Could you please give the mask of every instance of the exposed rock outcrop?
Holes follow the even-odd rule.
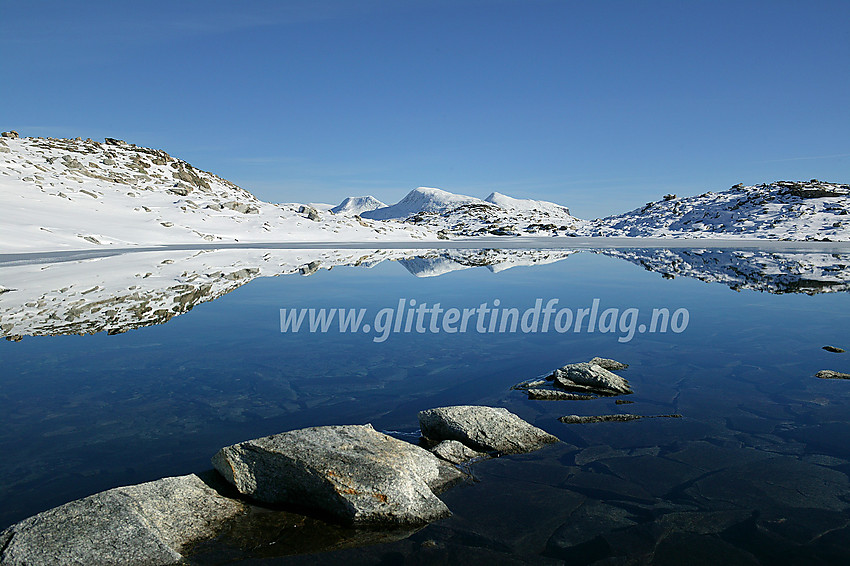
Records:
[[[345,521],[359,524],[372,523],[422,524],[450,515],[448,508],[433,492],[449,479],[441,466],[448,467],[427,450],[375,431],[371,425],[350,425],[306,428],[244,442],[223,448],[212,459],[214,467],[242,493],[260,502],[297,505],[321,510]]]
[[[132,565],[144,566],[181,563],[183,549],[193,542],[213,536],[223,522],[242,513],[245,508],[243,503],[222,496],[195,474],[185,476],[166,478],[138,485],[116,488],[87,497],[38,514],[12,526],[0,533],[0,564],[7,566],[34,566],[51,564]]]

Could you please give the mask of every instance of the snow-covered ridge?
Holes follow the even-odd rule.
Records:
[[[357,215],[380,208],[388,206],[371,195],[366,196],[346,197],[339,205],[328,209],[335,214]]]
[[[627,236],[693,238],[757,238],[796,241],[850,241],[850,185],[813,180],[806,182],[781,181],[754,186],[736,185],[726,191],[682,198],[671,195],[633,211],[589,223],[580,235],[595,236]]]
[[[484,199],[484,200],[506,209],[513,210],[534,211],[534,210],[560,214],[570,214],[567,207],[554,203],[546,201],[527,199],[519,199],[502,194],[503,193],[494,192]]]
[[[0,230],[0,253],[88,248],[105,245],[119,247],[146,245],[214,242],[347,241],[436,239],[432,231],[392,222],[377,222],[319,212],[308,206],[265,203],[231,182],[197,168],[164,152],[110,139],[102,143],[90,140],[0,137],[0,206],[4,212]]]

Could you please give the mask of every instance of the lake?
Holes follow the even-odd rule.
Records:
[[[531,454],[495,458],[472,465],[470,480],[440,495],[455,515],[412,533],[350,529],[292,513],[257,513],[194,551],[195,564],[408,564],[453,563],[544,564],[643,563],[666,564],[840,564],[850,560],[850,381],[814,377],[823,368],[850,373],[850,353],[829,353],[822,346],[850,347],[850,249],[805,248],[706,248],[438,249],[173,249],[92,257],[14,258],[0,264],[0,360],[0,529],[51,507],[113,487],[211,469],[210,458],[221,446],[306,426],[372,423],[376,429],[416,443],[418,410],[460,404],[503,406],[563,441]],[[578,401],[534,401],[512,385],[596,356],[623,361],[634,395]],[[682,415],[581,425],[558,422],[561,415]],[[361,317],[357,330],[341,329],[330,309],[350,323]]]

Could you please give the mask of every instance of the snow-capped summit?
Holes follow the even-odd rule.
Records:
[[[335,214],[357,215],[380,208],[388,207],[387,205],[371,195],[365,196],[347,197],[338,205],[329,210]]]
[[[492,203],[509,210],[538,211],[554,212],[560,214],[569,214],[569,208],[552,202],[529,199],[520,199],[508,196],[498,192],[493,192],[483,200]]]
[[[462,205],[477,204],[487,206],[492,206],[478,198],[448,192],[437,188],[420,187],[410,191],[401,201],[396,204],[364,213],[363,217],[377,220],[398,219],[406,219],[418,213],[439,213],[448,211]]]

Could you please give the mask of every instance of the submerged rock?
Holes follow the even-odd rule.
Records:
[[[577,363],[566,365],[554,371],[551,375],[555,385],[566,389],[595,390],[603,394],[631,394],[632,392],[627,380],[595,364],[587,363]]]
[[[486,453],[474,450],[455,440],[444,440],[431,449],[431,452],[440,458],[453,464],[463,464],[472,460],[484,458],[488,456]]]
[[[827,345],[822,347],[822,349],[832,353],[844,353],[845,351],[844,349],[837,347],[829,345]]]
[[[571,415],[562,416],[558,420],[563,423],[570,424],[596,423],[601,422],[623,422],[649,418],[682,418],[681,414],[651,415],[615,414],[610,415],[587,416]]]
[[[535,388],[527,390],[528,398],[531,400],[589,400],[597,398],[596,396],[592,395],[572,393],[565,391],[550,389],[541,389]]]
[[[506,409],[482,406],[453,406],[426,410],[419,413],[419,421],[422,435],[431,441],[456,440],[475,450],[484,451],[497,451],[503,453],[521,453],[534,451],[549,443],[559,442],[558,438],[528,423]]]
[[[461,476],[460,472],[445,464],[427,450],[378,432],[369,425],[348,425],[306,428],[244,442],[221,449],[212,460],[216,469],[243,494],[265,503],[286,503],[323,511],[345,521],[358,524],[373,523],[422,524],[450,515],[448,508],[433,492],[452,479]]]
[[[181,563],[181,553],[189,544],[213,536],[221,523],[244,512],[245,504],[222,496],[198,476],[192,475],[167,478],[138,485],[116,488],[68,503],[26,519],[0,533],[0,563],[5,566],[55,564],[129,565],[163,565]]]
[[[597,365],[607,370],[612,371],[623,370],[628,368],[629,364],[622,363],[612,359],[603,358],[595,357],[588,362],[588,363]]]
[[[822,379],[850,379],[850,374],[844,373],[839,372],[831,370],[821,370],[816,373],[816,377]]]

